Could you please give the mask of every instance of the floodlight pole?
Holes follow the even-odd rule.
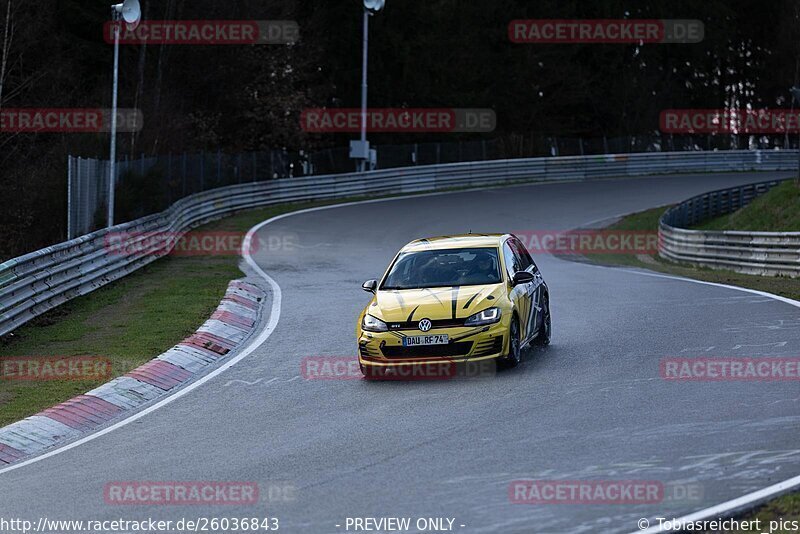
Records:
[[[790,87],[790,92],[793,98],[793,102],[795,102],[800,106],[800,87],[796,86]],[[796,180],[797,183],[800,184],[800,129],[798,129],[798,174]]]
[[[367,134],[367,92],[368,80],[367,76],[368,68],[368,36],[369,18],[371,14],[365,6],[363,13],[363,40],[362,55],[361,112],[361,140],[362,146],[366,146]],[[367,167],[367,159],[362,158],[359,162],[359,172],[364,172]],[[366,158],[370,157],[367,153]]]
[[[116,9],[112,8],[114,39],[114,56],[112,102],[110,153],[109,173],[108,214],[107,226],[110,228],[114,225],[114,216],[116,173],[116,142],[117,120],[118,90],[119,51],[120,18]]]

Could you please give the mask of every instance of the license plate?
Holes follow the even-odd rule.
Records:
[[[410,347],[410,346],[433,345],[449,344],[449,336],[446,334],[434,334],[432,335],[412,336],[403,338],[403,346]]]

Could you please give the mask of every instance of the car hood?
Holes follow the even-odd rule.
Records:
[[[398,322],[419,320],[426,318],[434,320],[442,319],[465,318],[488,307],[496,306],[502,290],[502,284],[398,290],[379,290],[376,296],[377,307],[380,311],[379,316],[386,322]]]

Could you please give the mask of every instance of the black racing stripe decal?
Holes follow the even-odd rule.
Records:
[[[451,343],[459,341],[476,335],[484,332],[488,331],[490,327],[488,325],[484,327],[480,327],[467,332],[462,335],[455,337],[451,338],[450,341]]]
[[[434,291],[429,288],[423,288],[427,291],[428,291],[439,304],[442,304],[441,300],[438,297]]]
[[[465,304],[462,309],[467,309],[483,290],[480,290],[474,294]]]
[[[452,308],[452,319],[456,319],[457,311],[457,302],[458,296],[459,286],[454,286],[452,289],[452,302],[451,300]]]
[[[411,322],[413,320],[413,316],[419,307],[419,305],[413,309],[409,315],[407,319],[407,322]]]

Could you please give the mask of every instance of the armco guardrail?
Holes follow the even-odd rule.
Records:
[[[748,204],[755,198],[763,194],[785,180],[774,180],[710,192],[689,199],[667,210],[661,218],[659,225],[659,255],[673,261],[690,263],[717,269],[726,269],[748,274],[800,276],[800,232],[700,231],[685,228],[705,220],[730,213]]]
[[[797,151],[728,151],[724,152],[684,152],[485,161],[381,170],[362,174],[344,174],[275,180],[237,185],[208,191],[184,198],[162,213],[96,232],[13,259],[0,265],[0,335],[6,334],[35,317],[73,298],[88,293],[141,267],[168,253],[173,245],[175,235],[212,220],[244,209],[282,203],[373,195],[425,192],[457,187],[487,186],[512,182],[576,180],[683,172],[785,170],[797,168]],[[141,236],[143,247],[132,255],[113,253],[106,245],[109,234],[123,232]],[[153,238],[163,233],[163,239]]]

